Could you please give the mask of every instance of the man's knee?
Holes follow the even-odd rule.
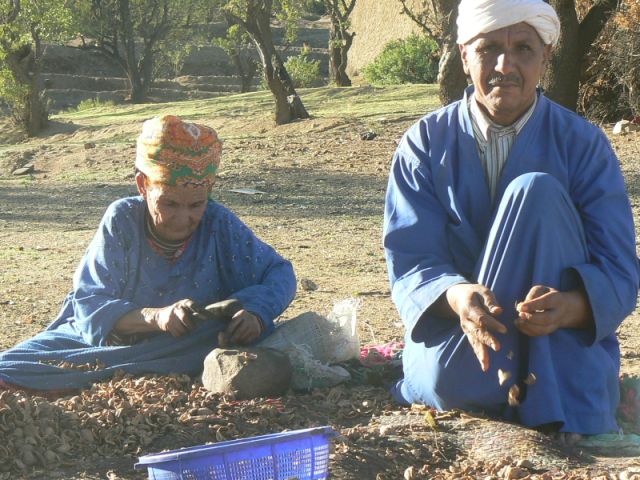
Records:
[[[523,193],[541,200],[551,199],[555,198],[559,195],[566,195],[565,189],[561,184],[554,176],[547,173],[537,172],[528,172],[517,177],[511,181],[505,192],[505,196],[510,196],[519,193]]]

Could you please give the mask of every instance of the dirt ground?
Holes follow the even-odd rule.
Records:
[[[317,118],[280,127],[272,126],[268,116],[237,114],[221,118],[198,118],[215,126],[225,139],[222,163],[214,197],[233,210],[260,236],[293,262],[299,280],[309,279],[319,287],[315,290],[298,289],[297,297],[282,318],[289,318],[309,310],[327,314],[338,300],[354,297],[360,300],[358,315],[360,340],[364,344],[379,344],[402,339],[403,329],[390,295],[381,243],[381,230],[385,188],[392,153],[400,136],[418,115],[380,117],[375,122],[357,115]],[[133,141],[140,127],[140,122],[105,122],[59,119],[40,137],[21,141],[5,122],[0,129],[0,297],[0,348],[7,348],[41,330],[56,316],[62,300],[71,286],[72,274],[108,203],[135,192],[132,172],[135,148]],[[342,478],[399,478],[411,466],[419,467],[429,462],[420,456],[425,443],[416,439],[400,456],[382,454],[376,461],[353,454],[354,467],[340,466],[346,473],[368,463],[370,468],[357,475],[345,473]],[[640,212],[640,136],[636,133],[611,138],[623,168],[638,225]],[[60,478],[142,478],[131,470],[131,458],[94,459],[90,469],[86,463],[68,466]],[[624,322],[619,332],[622,348],[622,372],[640,376],[640,317],[637,310]],[[348,422],[325,416],[322,421],[333,422],[349,439],[350,429],[374,415],[395,409],[383,388],[365,387],[354,390],[360,405],[374,399],[378,408],[361,411]],[[10,174],[14,169],[26,164],[34,164],[34,173],[18,177]],[[313,412],[319,398],[310,395],[296,399]],[[41,471],[23,471],[24,478],[55,478]],[[238,188],[252,188],[265,192],[252,195],[230,192]],[[372,141],[361,140],[360,133],[371,130],[378,134]],[[315,413],[308,413],[308,422],[300,421],[301,426],[317,424]],[[129,450],[127,454],[150,453],[150,449]],[[449,472],[452,462],[437,464]],[[395,445],[388,445],[380,450],[393,450]],[[433,478],[432,474],[411,478]]]

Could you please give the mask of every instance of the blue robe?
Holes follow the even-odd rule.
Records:
[[[616,430],[615,411],[619,398],[619,347],[614,331],[635,307],[639,278],[633,217],[618,162],[604,134],[597,127],[540,95],[535,111],[515,140],[499,181],[495,203],[491,198],[476,146],[467,104],[471,86],[462,100],[421,118],[404,136],[393,158],[385,205],[384,243],[393,298],[405,326],[404,377],[394,391],[401,400],[431,405],[440,409],[461,408],[484,412],[532,426],[557,423],[562,431],[593,434]],[[504,312],[496,318],[508,327],[507,335],[496,334],[503,347],[499,352],[490,351],[490,370],[484,374],[457,320],[434,316],[428,308],[452,285],[466,281],[484,284],[494,292]],[[564,291],[584,286],[594,315],[595,329],[562,329],[543,337],[527,337],[515,328],[515,301],[522,301],[531,287],[541,283]],[[520,406],[509,407],[507,390],[516,382],[521,389]],[[497,369],[509,370],[513,377],[501,387],[498,382]],[[537,380],[530,386],[522,381],[532,372]]]
[[[118,200],[109,206],[91,243],[74,275],[73,290],[66,298],[57,319],[43,332],[0,354],[0,380],[29,388],[51,390],[83,387],[111,376],[118,368],[133,374],[152,373],[164,374],[177,373],[197,374],[202,370],[204,357],[217,345],[217,333],[227,327],[222,321],[204,321],[190,334],[176,338],[165,332],[148,334],[144,340],[132,345],[109,346],[109,336],[118,320],[130,311],[147,307],[165,307],[187,297],[203,306],[232,297],[241,301],[245,309],[258,315],[266,327],[263,338],[274,329],[273,321],[289,304],[295,296],[296,282],[292,265],[261,240],[229,210],[213,201],[209,202],[199,225],[181,256],[172,263],[151,249],[144,232],[146,205],[141,196]],[[62,360],[76,365],[89,364],[103,366],[89,371],[58,367]]]

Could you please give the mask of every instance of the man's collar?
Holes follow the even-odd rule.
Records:
[[[471,91],[468,97],[469,112],[483,136],[486,142],[488,139],[489,129],[498,134],[514,132],[517,136],[520,132],[534,112],[538,102],[538,94],[535,95],[534,101],[530,108],[517,120],[513,124],[504,126],[493,122],[486,113],[479,105],[475,96],[474,91]]]

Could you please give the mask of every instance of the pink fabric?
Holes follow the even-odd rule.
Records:
[[[404,347],[404,343],[400,342],[393,341],[382,345],[369,345],[361,347],[360,352],[360,360],[363,365],[368,367],[378,365],[382,365],[387,363],[394,359],[398,353],[402,351]]]

